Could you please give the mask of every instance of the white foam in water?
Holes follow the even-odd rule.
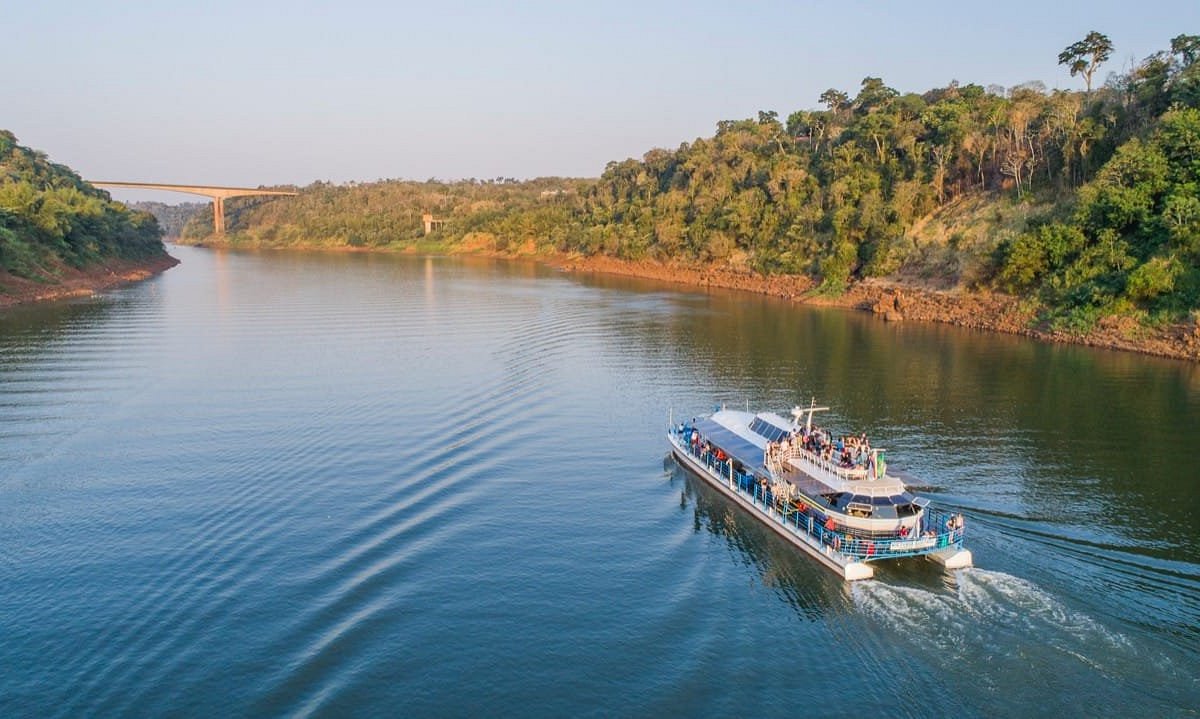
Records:
[[[877,580],[854,583],[851,588],[851,596],[859,607],[886,624],[899,633],[908,636],[920,636],[922,644],[931,643],[941,651],[956,654],[964,645],[962,638],[969,630],[968,624],[973,621],[963,609],[960,602],[952,595],[935,593],[921,588],[889,585]]]
[[[956,574],[959,597],[973,608],[986,616],[992,616],[1014,626],[1023,626],[1032,631],[1044,632],[1048,626],[1058,631],[1047,633],[1051,639],[1062,639],[1064,634],[1077,641],[1086,642],[1099,641],[1113,648],[1128,646],[1129,642],[1123,635],[1106,629],[1090,617],[1068,608],[1048,593],[1024,579],[1000,572],[973,569]]]
[[[901,635],[912,637],[921,644],[935,647],[940,655],[963,659],[967,648],[1003,644],[997,641],[1001,635],[1025,635],[1031,644],[1069,654],[1094,670],[1104,671],[1112,650],[1128,646],[1128,640],[1119,633],[1112,632],[1084,614],[1069,609],[1048,593],[1026,580],[1004,573],[970,568],[956,573],[957,592],[937,592],[910,586],[894,586],[878,581],[857,582],[850,591],[857,606]],[[1104,650],[1089,658],[1080,653],[1081,646]]]
[[[849,587],[852,600],[863,616],[879,625],[882,644],[922,662],[973,680],[956,686],[968,706],[977,701],[989,705],[998,697],[1005,697],[1008,708],[1019,714],[1045,710],[1045,702],[1089,716],[1116,706],[1118,716],[1131,707],[1130,701],[1145,702],[1150,716],[1156,709],[1194,705],[1199,684],[1192,669],[1166,646],[1134,640],[1068,605],[1028,580],[1005,573],[972,568],[955,572],[953,586],[932,591],[921,587],[891,585],[878,579],[858,582]],[[1090,681],[1093,688],[1086,696],[1075,696],[1065,705],[1061,699]],[[1029,686],[1029,677],[1038,677],[1036,691]]]

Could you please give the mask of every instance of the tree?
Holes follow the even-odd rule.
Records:
[[[849,103],[849,97],[847,93],[837,90],[833,88],[829,88],[822,93],[818,99],[823,104],[832,112],[838,112],[846,107]]]
[[[1066,48],[1059,54],[1058,63],[1067,66],[1072,77],[1082,74],[1089,94],[1092,86],[1092,77],[1096,69],[1109,58],[1113,49],[1113,45],[1108,37],[1096,31],[1092,31],[1082,40],[1074,43]]]
[[[1171,54],[1180,56],[1180,62],[1182,69],[1186,69],[1198,58],[1200,58],[1200,36],[1182,34],[1171,39]]]
[[[862,80],[860,92],[853,103],[859,113],[868,113],[884,106],[892,99],[900,95],[896,90],[884,84],[883,79],[876,77],[867,77]]]

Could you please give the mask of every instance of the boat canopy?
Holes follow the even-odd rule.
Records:
[[[697,421],[694,426],[700,433],[702,437],[721,449],[728,455],[742,463],[746,468],[761,474],[766,472],[763,465],[764,457],[764,450],[760,447],[714,420],[706,418]]]
[[[776,415],[763,413],[756,416],[750,424],[749,429],[768,441],[773,442],[778,441],[791,435],[790,429],[787,428],[786,421]],[[770,421],[773,419],[778,421]]]

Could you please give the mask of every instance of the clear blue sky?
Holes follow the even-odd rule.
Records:
[[[1058,52],[1094,29],[1109,35],[1117,49],[1101,75],[1168,47],[1178,33],[1200,34],[1200,2],[1015,0],[981,3],[944,1],[732,2],[521,2],[499,3],[441,0],[422,2],[234,2],[5,0],[0,11],[0,65],[6,72],[0,95],[0,126],[90,179],[241,185],[406,178],[597,176],[607,163],[712,134],[717,121],[818,106],[817,95],[831,86],[854,94],[864,76],[878,76],[903,93],[943,86],[952,80],[1008,86],[1037,79],[1052,87],[1083,87],[1056,62]],[[185,195],[141,195],[175,202]]]

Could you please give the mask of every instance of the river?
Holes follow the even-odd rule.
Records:
[[[856,716],[1194,716],[1200,706],[1200,369],[1195,364],[870,317],[733,292],[704,292],[627,278],[571,276],[541,266],[488,260],[355,254],[245,253],[173,248],[183,264],[158,277],[93,299],[6,310],[0,324],[0,716]],[[783,411],[813,397],[834,407],[822,420],[833,429],[864,431],[935,500],[965,515],[976,568],[947,574],[921,559],[879,569],[874,580],[847,585],[678,469],[667,457],[667,416],[694,416],[722,403]]]

